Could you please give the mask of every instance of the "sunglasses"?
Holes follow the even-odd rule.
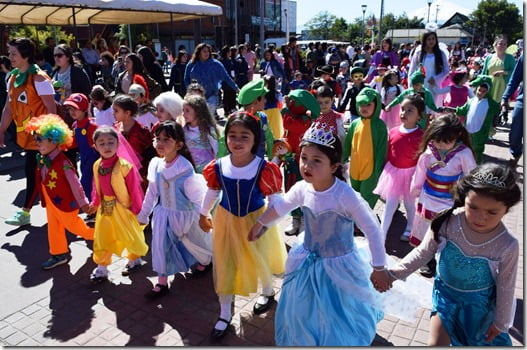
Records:
[[[66,55],[62,53],[58,53],[53,55],[55,56],[53,57],[61,58]]]

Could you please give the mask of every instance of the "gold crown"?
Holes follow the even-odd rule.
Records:
[[[498,177],[489,172],[478,172],[473,175],[475,179],[484,184],[490,185],[501,189],[505,189],[507,187],[506,186],[505,182],[501,181]]]
[[[336,140],[334,136],[334,127],[329,127],[329,131],[325,131],[327,126],[326,123],[314,123],[304,134],[302,140],[305,141],[318,144],[327,147],[334,148],[333,144]]]

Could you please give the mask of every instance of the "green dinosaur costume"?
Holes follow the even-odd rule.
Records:
[[[379,196],[373,193],[384,166],[386,157],[388,136],[386,124],[379,118],[382,106],[380,96],[375,89],[366,88],[361,91],[357,97],[356,102],[360,117],[354,120],[351,124],[345,141],[343,147],[343,162],[350,161],[349,171],[351,184],[353,189],[360,193],[362,197],[366,200],[372,209],[374,208]],[[373,115],[369,118],[365,118],[361,115],[359,110],[361,105],[367,104],[373,101],[375,102],[375,109]]]
[[[401,103],[407,95],[416,94],[414,93],[420,94],[423,98],[426,106],[431,110],[435,112],[439,112],[439,110],[434,102],[434,98],[431,92],[426,88],[423,85],[420,90],[421,91],[415,91],[413,87],[408,88],[408,89],[400,93],[387,107],[391,108],[392,107]],[[420,70],[416,70],[410,77],[410,83],[412,86],[415,84],[424,84],[424,80],[425,76]],[[419,127],[423,130],[426,128],[428,121],[428,116],[425,114],[417,123]]]
[[[478,87],[482,85],[486,85],[488,90],[486,96],[480,100],[477,95],[470,99],[466,104],[455,109],[455,114],[463,116],[467,116],[465,126],[470,135],[473,149],[476,161],[479,165],[482,161],[485,144],[488,139],[490,130],[491,130],[493,118],[498,112],[500,108],[499,104],[492,99],[492,78],[487,75],[480,75],[469,84],[474,87]]]

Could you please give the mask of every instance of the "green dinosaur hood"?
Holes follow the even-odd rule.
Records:
[[[306,109],[311,111],[311,119],[317,119],[320,114],[320,106],[316,99],[309,91],[301,89],[295,89],[288,94],[289,97],[295,101],[297,106],[304,106]]]
[[[365,88],[360,91],[356,98],[357,111],[359,111],[359,106],[370,103],[370,102],[375,101],[376,105],[374,112],[371,119],[379,119],[382,107],[380,94],[374,89],[370,88]]]
[[[478,75],[478,77],[469,83],[472,87],[476,88],[481,85],[485,84],[489,87],[488,88],[487,98],[491,98],[493,85],[492,82],[492,77],[488,75]]]

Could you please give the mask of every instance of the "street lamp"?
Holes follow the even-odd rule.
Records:
[[[365,13],[368,5],[364,4],[362,5],[361,6],[363,15],[362,24],[361,38],[362,42],[362,48],[364,45],[364,36],[365,18]]]
[[[430,9],[431,3],[432,5],[432,0],[427,0],[428,6],[428,10],[427,23],[429,23]]]

